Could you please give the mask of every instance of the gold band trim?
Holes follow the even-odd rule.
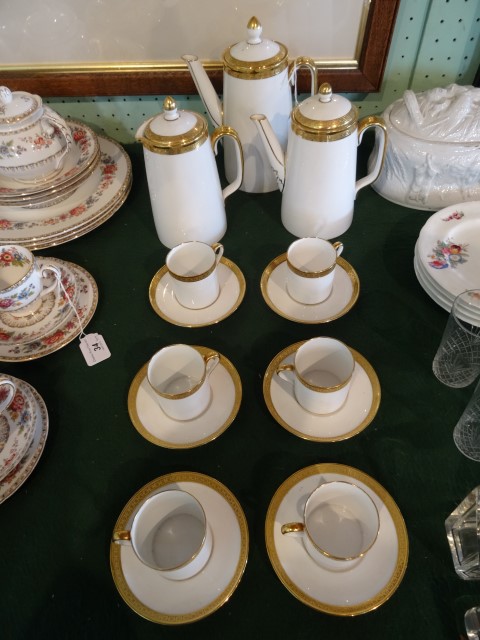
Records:
[[[295,367],[294,363],[283,364],[276,368],[276,373],[284,371],[291,371],[297,376],[304,386],[313,391],[324,393],[331,393],[342,389],[349,383],[352,377],[355,366],[355,361],[352,354],[353,363],[352,370],[347,378],[343,381],[335,385],[329,386],[319,386],[311,383],[302,376]]]
[[[168,155],[175,155],[191,151],[202,145],[208,139],[208,126],[206,120],[200,115],[196,113],[196,124],[187,132],[173,136],[162,136],[152,131],[149,123],[145,129],[144,134],[139,141],[150,151],[154,153]]]
[[[288,66],[288,55],[286,47],[280,42],[275,43],[281,48],[278,54],[270,58],[258,61],[248,61],[240,60],[232,56],[230,52],[232,47],[230,47],[223,53],[224,67],[224,72],[233,77],[247,79],[262,79],[275,76],[285,70]]]
[[[318,271],[304,271],[296,267],[289,261],[287,256],[287,264],[291,271],[295,274],[301,277],[308,278],[312,278],[322,277],[327,275],[331,273],[335,268],[337,264],[336,261],[331,265],[322,270]]]
[[[296,134],[304,139],[316,141],[333,141],[342,139],[352,134],[357,128],[358,109],[353,105],[348,113],[336,119],[324,121],[320,120],[315,120],[302,115],[297,107],[292,114],[291,123],[292,129]]]
[[[206,271],[200,274],[189,276],[185,276],[177,274],[170,269],[168,269],[170,276],[177,281],[189,283],[198,282],[204,279],[213,273],[217,265],[215,259],[210,268]]]

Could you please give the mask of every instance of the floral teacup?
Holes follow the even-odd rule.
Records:
[[[0,310],[4,311],[26,313],[33,312],[40,303],[42,297],[58,288],[58,282],[61,277],[61,273],[55,265],[47,260],[38,261],[28,249],[19,245],[0,245]],[[43,279],[50,270],[55,275],[53,281],[46,285]]]

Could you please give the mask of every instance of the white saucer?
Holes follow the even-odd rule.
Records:
[[[27,308],[22,309],[21,315],[7,311],[0,311],[0,340],[3,345],[8,345],[31,342],[44,336],[71,317],[74,313],[72,307],[68,302],[65,295],[58,286],[57,289],[44,296],[40,301],[40,305],[34,312],[27,314]],[[61,272],[61,283],[75,306],[78,301],[78,293],[75,280],[75,275],[65,262],[51,258],[44,258],[59,268]],[[44,279],[46,283],[52,282],[53,275]]]
[[[78,296],[76,310],[82,322],[81,327],[75,314],[65,317],[63,321],[45,335],[31,342],[19,343],[12,345],[0,343],[0,362],[14,362],[27,361],[39,358],[58,350],[76,338],[87,325],[95,312],[98,300],[98,288],[92,276],[83,268],[73,263],[55,259],[51,259],[56,263],[65,264],[72,273],[75,279],[75,285]]]
[[[242,389],[240,378],[235,368],[227,358],[220,354],[219,364],[215,367],[210,376],[210,382],[212,390],[212,399],[208,408],[198,417],[192,420],[184,421],[176,421],[169,417],[162,411],[146,378],[148,363],[143,366],[137,374],[131,384],[128,396],[128,409],[131,421],[140,434],[152,443],[168,448],[193,448],[212,441],[225,431],[235,418],[241,405]],[[194,346],[202,354],[209,354],[212,350],[204,347]]]
[[[0,503],[4,502],[5,500],[18,490],[31,474],[38,462],[43,451],[48,432],[49,422],[48,414],[46,406],[43,400],[37,391],[26,382],[16,380],[23,390],[30,391],[35,402],[35,408],[36,418],[33,439],[28,449],[17,466],[0,482]]]
[[[274,570],[283,584],[298,600],[319,611],[340,616],[352,616],[362,614],[376,609],[390,598],[401,583],[408,562],[408,536],[402,515],[393,499],[377,481],[361,471],[345,465],[327,463],[314,465],[303,469],[290,476],[279,488],[274,495],[267,511],[265,530],[267,551]],[[354,567],[344,571],[331,571],[317,564],[306,551],[300,536],[281,534],[281,527],[283,523],[301,520],[305,502],[310,493],[324,481],[347,480],[352,481],[367,492],[376,504],[380,518],[380,526],[378,538],[371,549]]]
[[[23,457],[31,444],[34,434],[36,422],[36,402],[31,391],[22,381],[10,376],[2,376],[16,383],[17,387],[15,395],[11,403],[0,416],[0,429],[2,433],[2,444],[0,452],[0,481],[14,469]]]
[[[358,299],[360,287],[357,273],[347,261],[340,257],[336,260],[338,267],[335,271],[332,293],[323,303],[308,305],[297,302],[290,297],[286,289],[286,277],[287,271],[286,252],[273,260],[265,269],[262,275],[260,284],[263,297],[268,306],[277,314],[292,321],[308,324],[329,322],[346,314],[353,306]]]
[[[173,324],[188,327],[199,327],[217,323],[232,314],[238,307],[242,301],[245,294],[245,279],[239,268],[232,261],[222,257],[217,267],[220,290],[219,296],[213,304],[203,309],[188,309],[179,304],[174,295],[172,285],[172,279],[165,265],[155,275],[151,282],[149,289],[149,298],[155,312],[165,320]]]
[[[305,410],[296,401],[292,385],[274,373],[281,364],[293,362],[295,351],[306,341],[302,341],[291,345],[280,352],[270,363],[265,374],[263,384],[263,395],[268,408],[275,420],[288,431],[306,440],[321,442],[333,442],[347,439],[361,432],[371,423],[379,408],[381,393],[378,377],[369,362],[355,350],[350,348],[355,360],[355,365],[350,389],[345,404],[334,413],[322,415],[314,414]]]
[[[247,563],[249,538],[247,523],[242,508],[233,494],[220,482],[208,476],[193,472],[177,472],[160,477],[146,485],[133,496],[122,511],[115,525],[115,530],[128,528],[140,503],[149,496],[166,489],[179,488],[192,494],[201,502],[213,534],[213,549],[211,557],[202,571],[189,579],[181,581],[167,580],[157,571],[146,566],[136,556],[131,546],[110,543],[110,562],[113,579],[122,598],[136,613],[153,622],[171,625],[190,623],[208,616],[217,610],[230,598],[240,581]]]

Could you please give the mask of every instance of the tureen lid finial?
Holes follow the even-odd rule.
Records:
[[[12,98],[13,98],[11,90],[7,87],[5,86],[1,86],[0,89],[0,104],[3,106],[8,104],[12,102]]]
[[[247,25],[247,44],[258,44],[262,42],[261,36],[262,32],[262,27],[258,19],[254,15],[249,21]]]

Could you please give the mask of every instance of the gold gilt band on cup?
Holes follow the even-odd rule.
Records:
[[[279,366],[276,371],[277,374],[282,371],[291,371],[295,373],[298,377],[304,386],[313,391],[323,393],[328,393],[335,392],[343,388],[348,385],[351,379],[353,374],[353,370],[345,380],[335,385],[329,386],[320,386],[313,384],[307,380],[295,369],[295,365],[293,364],[284,364]]]
[[[202,280],[206,278],[213,273],[217,265],[216,259],[214,258],[212,265],[205,271],[200,274],[190,275],[181,275],[176,273],[167,267],[171,277],[178,281],[190,283],[197,282]],[[217,250],[220,246],[219,242],[212,245],[212,250],[216,253]]]
[[[302,277],[309,278],[314,278],[328,275],[335,269],[336,265],[336,261],[330,266],[318,271],[305,271],[300,269],[296,267],[289,261],[287,256],[287,264],[290,270],[297,275]]]
[[[185,391],[180,393],[167,393],[160,391],[154,387],[155,392],[160,396],[166,399],[177,400],[184,399],[190,396],[197,391],[201,387],[205,380],[207,375],[207,368],[206,366],[210,360],[215,358],[219,358],[219,354],[216,352],[210,352],[210,353],[202,357],[204,361],[205,365],[204,372],[200,380],[199,380],[191,387]]]

